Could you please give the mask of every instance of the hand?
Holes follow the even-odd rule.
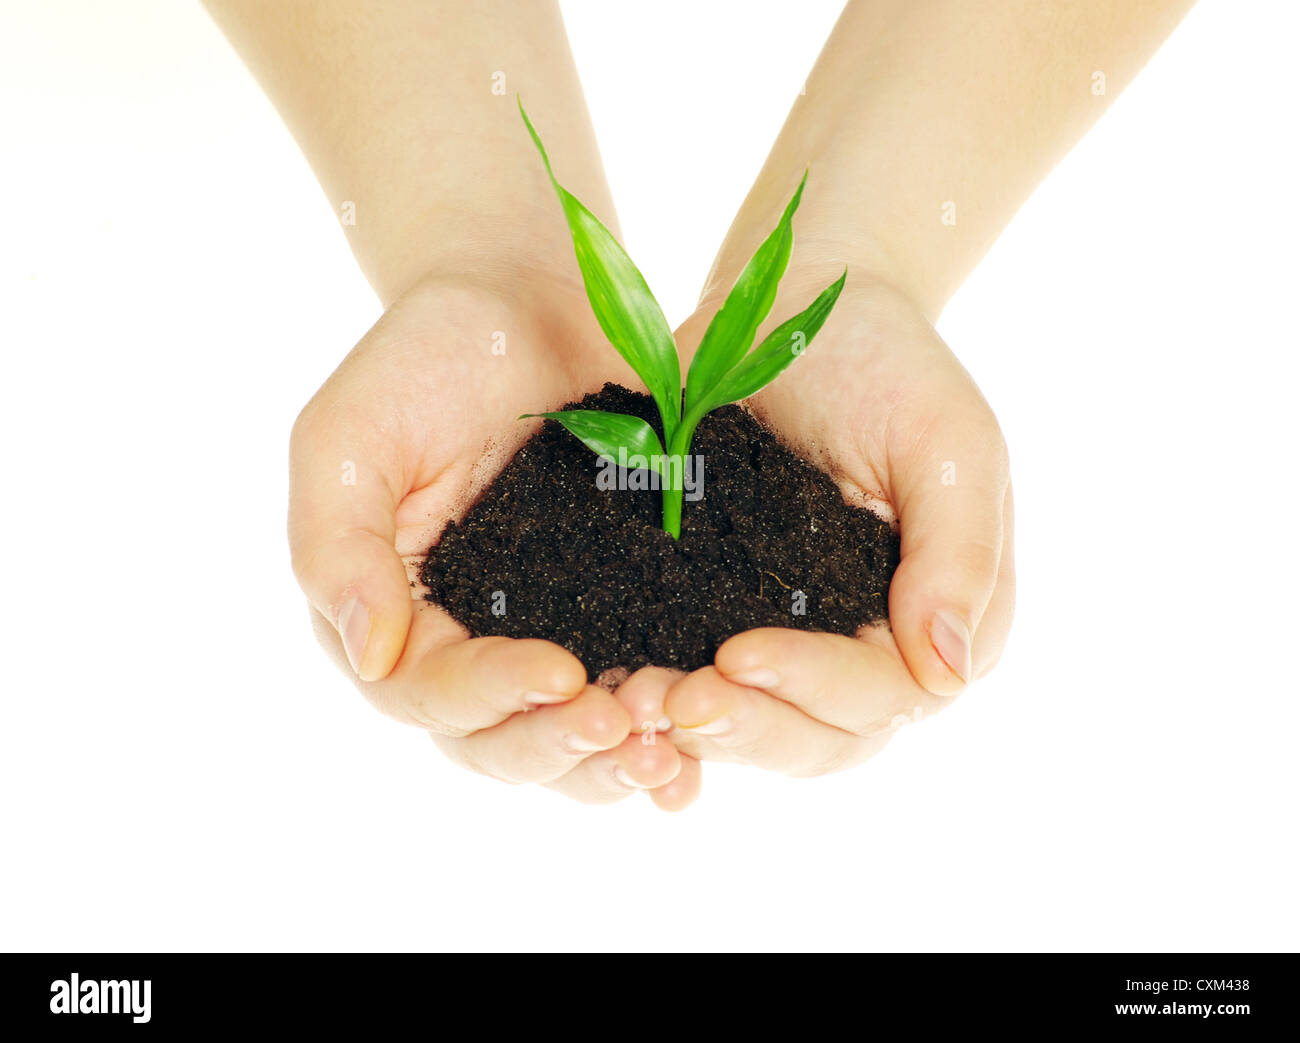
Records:
[[[431,275],[398,300],[348,356],[297,418],[291,440],[290,540],[295,572],[311,604],[318,638],[382,712],[429,731],[440,750],[465,767],[511,782],[540,782],[583,802],[606,803],[643,789],[665,810],[686,807],[699,792],[699,765],[662,736],[643,742],[636,685],[626,686],[621,698],[586,682],[586,670],[572,654],[549,641],[469,637],[461,626],[423,598],[418,579],[423,553],[447,523],[477,497],[537,426],[515,417],[560,406],[613,379],[635,387],[634,377],[600,334],[580,285],[530,271],[506,276]],[[504,354],[493,354],[494,331],[504,333]]]
[[[747,404],[789,445],[831,473],[854,501],[879,504],[896,514],[901,527],[902,557],[888,596],[891,628],[866,628],[855,638],[768,627],[740,634],[721,645],[712,667],[662,681],[659,693],[679,749],[700,758],[744,761],[793,775],[820,774],[856,764],[881,749],[898,726],[936,710],[995,665],[1009,630],[1013,609],[1012,501],[1006,450],[997,422],[973,382],[929,324],[901,293],[850,264],[848,283],[829,321],[801,358]],[[835,273],[829,269],[811,273],[789,272],[771,316],[779,321],[803,307]],[[719,302],[713,300],[682,325],[677,340],[687,350],[696,346]]]

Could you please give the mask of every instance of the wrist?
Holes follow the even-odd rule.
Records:
[[[885,249],[870,236],[856,234],[835,236],[800,230],[796,219],[795,243],[790,260],[781,282],[772,315],[779,319],[788,311],[802,308],[848,269],[844,293],[852,298],[865,296],[885,300],[923,315],[933,323],[943,302],[927,304],[927,292],[907,278]],[[743,268],[744,246],[731,247],[732,242],[743,242],[745,237],[734,239],[730,238],[718,256],[700,298],[699,311],[711,314],[721,306]]]
[[[809,168],[809,184],[793,224],[793,247],[786,279],[793,280],[808,272],[812,282],[826,274],[820,290],[848,266],[850,283],[863,277],[891,287],[907,297],[933,324],[954,288],[947,283],[943,259],[921,243],[900,244],[877,219],[891,212],[891,204],[879,197],[870,208],[863,205],[860,179],[850,176],[843,163],[810,147],[798,153],[815,156]],[[734,220],[708,278],[701,300],[722,300],[760,244],[772,230],[802,172],[783,161],[769,160]]]
[[[532,221],[514,216],[434,212],[409,222],[399,235],[385,236],[373,243],[353,236],[352,248],[358,263],[385,307],[421,282],[455,280],[466,277],[504,291],[524,283],[547,282],[568,290],[582,290],[581,276],[563,222]],[[558,223],[558,230],[547,226]]]

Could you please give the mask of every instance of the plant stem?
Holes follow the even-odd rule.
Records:
[[[670,487],[671,483],[665,482],[662,489],[663,507],[663,527],[675,540],[680,538],[681,521],[683,502],[683,489],[679,486],[675,489]]]
[[[700,418],[689,412],[674,429],[667,445],[669,476],[662,485],[663,507],[663,528],[675,539],[680,539],[680,533],[686,470],[686,457]],[[677,480],[671,481],[674,476]]]

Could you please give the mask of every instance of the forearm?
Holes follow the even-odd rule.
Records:
[[[861,260],[904,291],[932,321],[1035,187],[1129,82],[1191,6],[1189,0],[850,0],[731,230],[705,290],[706,299],[724,293],[776,217],[807,166],[810,180],[795,227],[796,258],[823,268],[830,278],[837,261]]]
[[[521,94],[561,165],[556,174],[617,234],[614,210],[557,5],[550,0],[519,3],[508,0],[281,0],[205,0],[208,9],[263,87],[295,137],[337,213],[354,213],[355,224],[343,223],[358,264],[386,305],[430,271],[477,265],[504,267],[561,265],[577,274],[567,230],[547,178],[519,117],[515,96]]]

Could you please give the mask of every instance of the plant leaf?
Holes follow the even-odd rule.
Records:
[[[723,405],[741,400],[757,392],[771,382],[805,350],[827,319],[843,288],[847,274],[847,268],[840,278],[823,291],[809,307],[773,330],[756,349],[740,361],[717,385],[704,404],[700,416]],[[695,417],[699,406],[692,406],[689,417]]]
[[[629,415],[592,410],[570,410],[522,415],[519,419],[541,417],[557,421],[600,456],[621,464],[620,450],[624,450],[624,460],[634,456],[645,457],[649,469],[659,474],[665,453],[659,438],[653,428],[641,418]]]
[[[519,100],[520,113],[543,160],[568,222],[579,267],[593,312],[607,338],[643,380],[658,405],[668,438],[680,420],[681,400],[680,366],[671,329],[643,277],[616,239],[585,206],[559,184],[552,171],[547,152]]]
[[[686,406],[688,411],[694,403],[707,397],[717,384],[749,351],[759,327],[770,311],[791,254],[793,239],[791,224],[807,180],[807,171],[775,228],[750,259],[722,305],[710,322],[690,366],[686,391]]]

